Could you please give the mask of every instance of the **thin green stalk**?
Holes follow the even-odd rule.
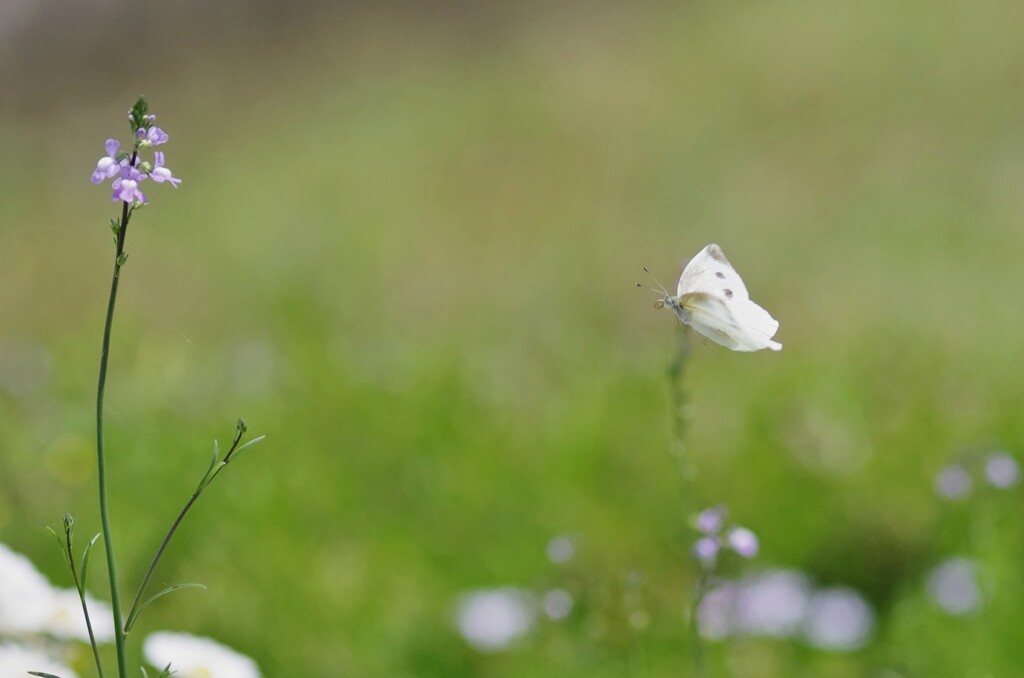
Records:
[[[99,678],[104,678],[104,673],[101,660],[85,598],[85,582],[80,580],[76,565],[73,551],[71,531],[66,529],[66,548],[68,564],[79,596],[86,624],[91,647],[98,672]]]
[[[158,548],[141,582],[127,616],[125,626],[125,633],[129,632],[134,624],[138,615],[141,611],[140,603],[158,563],[172,538],[187,513],[200,496],[205,488],[210,485],[223,468],[231,461],[232,456],[237,449],[246,430],[241,420],[230,448],[222,461],[208,471],[177,516]],[[253,443],[249,443],[243,449],[247,448]]]
[[[694,488],[696,477],[696,467],[689,453],[686,441],[687,426],[685,378],[691,352],[691,344],[688,332],[685,328],[679,342],[676,353],[669,366],[668,374],[672,415],[672,429],[671,452],[676,461],[683,494],[682,503],[683,515],[688,516],[695,508]],[[697,581],[691,601],[689,620],[689,638],[690,652],[696,678],[703,678],[707,675],[703,644],[699,632],[697,616],[698,609],[707,587],[708,574],[702,569]]]
[[[685,500],[691,499],[691,484],[695,480],[696,470],[692,460],[689,456],[686,441],[686,431],[687,427],[685,378],[691,351],[690,337],[685,329],[678,343],[676,353],[669,365],[668,374],[672,420],[672,439],[670,443],[670,452],[676,461],[684,486]]]
[[[124,242],[131,212],[128,203],[124,203],[117,239],[116,254],[104,331],[97,391],[96,419],[97,423],[97,456],[100,511],[112,606],[119,678],[128,678],[128,671],[118,583],[107,494],[106,469],[104,447],[103,409],[112,324],[118,288],[120,270],[123,264]],[[136,154],[134,152],[130,164],[134,165]]]

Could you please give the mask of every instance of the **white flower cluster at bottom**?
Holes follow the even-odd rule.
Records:
[[[26,677],[28,671],[51,673],[62,678],[78,678],[78,674],[67,664],[79,665],[73,660],[88,661],[82,644],[90,641],[77,590],[54,588],[28,558],[0,543],[0,678]],[[161,669],[170,664],[176,678],[260,678],[259,668],[252,659],[207,638],[165,631],[151,634],[144,640],[143,648],[146,659],[153,666]],[[110,606],[87,595],[86,599],[97,643],[110,643],[115,636]]]

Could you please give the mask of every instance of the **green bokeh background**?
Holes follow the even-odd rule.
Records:
[[[872,642],[858,653],[827,653],[795,641],[745,640],[709,645],[711,675],[752,677],[1010,676],[1019,673],[1024,595],[1020,492],[980,488],[965,503],[942,503],[932,490],[935,472],[966,451],[1021,450],[1024,206],[1024,5],[1007,1],[826,4],[785,0],[778,2],[318,5],[229,4],[230,9],[144,5],[133,19],[79,7],[69,19],[30,13],[2,39],[0,116],[0,371],[10,374],[41,346],[50,358],[40,385],[18,395],[0,389],[0,538],[65,586],[60,559],[38,526],[71,510],[85,533],[96,530],[93,395],[112,253],[107,223],[117,208],[88,178],[107,136],[128,136],[124,110],[143,92],[172,140],[164,149],[182,187],[155,186],[130,228],[107,395],[113,522],[126,591],[137,581],[161,533],[204,470],[213,439],[228,440],[238,415],[267,438],[205,494],[165,558],[155,582],[203,581],[208,591],[175,593],[149,609],[131,639],[165,628],[208,634],[256,658],[267,676],[690,676],[685,619],[693,578],[686,508],[721,503],[761,538],[762,552],[746,569],[775,566],[802,569],[818,583],[860,589],[879,615]],[[667,368],[681,331],[634,283],[646,264],[666,281],[708,241],[721,244],[757,299],[781,321],[782,353],[736,354],[712,345],[696,345],[687,377],[688,450],[699,477],[686,493],[670,457],[671,421]],[[511,650],[487,656],[465,645],[452,623],[454,600],[468,589],[503,586],[569,588],[577,604],[566,623],[543,621]],[[944,616],[925,594],[926,574],[951,554],[976,558],[982,569],[983,605],[963,619]],[[544,544],[562,534],[575,537],[579,552],[567,566],[549,563]],[[99,565],[91,588],[105,598]],[[638,608],[650,623],[629,624]]]

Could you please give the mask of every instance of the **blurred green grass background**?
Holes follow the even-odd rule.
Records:
[[[685,617],[693,576],[683,507],[723,502],[762,539],[756,566],[798,567],[822,583],[855,586],[879,616],[872,642],[858,653],[825,653],[792,641],[748,640],[709,645],[712,676],[1009,676],[1018,671],[1022,592],[1019,492],[978,492],[965,504],[943,504],[932,493],[933,475],[962,450],[983,445],[1021,451],[1024,390],[1019,370],[1024,206],[1024,65],[1019,2],[846,4],[774,2],[516,5],[511,9],[317,8],[274,40],[245,22],[192,49],[183,22],[152,46],[159,59],[113,54],[92,76],[70,77],[74,59],[97,58],[86,39],[62,45],[0,107],[0,368],[15,370],[26,346],[44,346],[50,363],[38,388],[0,394],[0,538],[63,583],[60,560],[38,526],[70,511],[96,530],[92,397],[111,261],[109,193],[87,183],[104,138],[125,135],[124,110],[143,92],[172,139],[165,150],[182,188],[155,187],[131,227],[107,394],[113,520],[126,590],[138,579],[159,536],[204,469],[213,439],[228,440],[237,415],[269,437],[199,502],[157,574],[157,582],[202,581],[209,591],[176,593],[149,609],[140,625],[208,634],[256,658],[268,676],[688,676]],[[698,345],[687,378],[690,452],[700,472],[693,497],[684,498],[668,452],[671,433],[666,369],[680,330],[634,283],[645,264],[667,281],[708,241],[721,244],[757,299],[781,321],[782,353],[745,355]],[[503,585],[569,588],[578,602],[567,623],[544,622],[507,653],[479,654],[463,642],[452,623],[454,599],[468,589]],[[931,566],[953,553],[975,557],[985,570],[983,607],[966,618],[946,617],[928,600],[923,582]],[[580,553],[567,567],[548,562],[544,544],[559,534],[575,535]],[[650,615],[644,628],[629,625],[630,604]],[[634,572],[643,575],[641,593],[626,595]]]

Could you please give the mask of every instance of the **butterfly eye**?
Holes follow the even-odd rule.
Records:
[[[654,303],[654,307],[659,310],[663,308],[664,306],[664,302],[660,300],[659,300]]]

